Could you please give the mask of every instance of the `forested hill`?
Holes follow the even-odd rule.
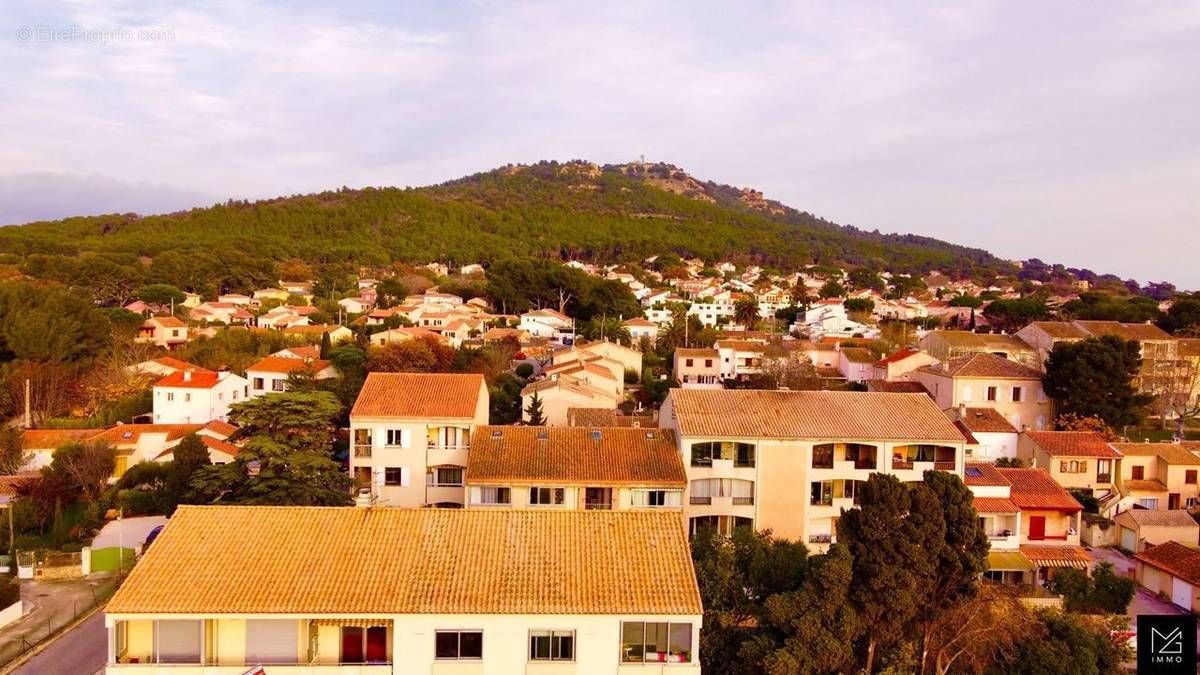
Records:
[[[1006,272],[1012,268],[986,252],[913,235],[887,235],[841,226],[762,198],[760,193],[695,180],[667,164],[595,165],[583,162],[545,162],[530,166],[510,166],[434,186],[418,188],[347,189],[254,202],[236,201],[174,214],[141,217],[133,214],[83,217],[0,228],[0,262],[34,268],[24,272],[53,279],[55,265],[69,265],[88,252],[121,265],[137,258],[161,264],[215,266],[238,276],[236,268],[289,260],[370,264],[442,261],[453,263],[490,262],[515,255],[616,262],[670,251],[711,260],[729,259],[786,270],[809,264],[868,265],[895,271]]]

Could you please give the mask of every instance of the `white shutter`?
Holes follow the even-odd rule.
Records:
[[[406,449],[410,447],[411,441],[411,433],[409,429],[401,429],[401,441],[400,443],[401,447]],[[405,478],[403,485],[407,485],[407,478]],[[405,469],[405,476],[407,476],[407,469]]]
[[[410,471],[408,467],[400,467],[401,473],[401,478],[400,483],[401,487],[408,487],[410,484]],[[407,439],[407,431],[405,434]]]
[[[265,664],[294,664],[300,662],[298,647],[299,621],[292,619],[279,620],[251,619],[246,621],[246,663]]]
[[[962,392],[962,400],[965,402],[971,402],[973,397],[973,390],[971,386],[968,385],[963,387]]]

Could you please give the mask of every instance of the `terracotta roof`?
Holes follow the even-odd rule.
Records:
[[[1181,443],[1116,443],[1110,444],[1123,455],[1132,456],[1156,456],[1173,465],[1200,465],[1200,457],[1193,453],[1200,452],[1200,443],[1192,442],[1185,442]]]
[[[135,444],[143,434],[165,434],[168,442],[182,438],[188,434],[197,432],[205,426],[201,424],[119,424],[102,431],[94,437],[94,440],[102,440],[118,445]]]
[[[188,388],[209,389],[215,386],[221,379],[218,372],[204,369],[190,371],[190,377],[187,375],[189,371],[183,370],[175,371],[163,377],[154,384],[155,387],[165,387]]]
[[[1200,338],[1182,338],[1178,340],[1179,354],[1184,357],[1200,357]]]
[[[31,480],[37,480],[41,477],[39,473],[22,473],[14,474],[0,475],[0,503],[5,503],[12,500],[17,494],[17,485],[23,482]]]
[[[867,349],[854,347],[840,349],[842,356],[843,354],[850,363],[875,363],[875,355]]]
[[[973,502],[975,510],[980,513],[1017,513],[1020,509],[1011,499],[998,497],[974,497]]]
[[[973,432],[980,433],[1017,433],[1017,429],[1010,424],[998,411],[992,408],[967,408],[965,417],[960,418],[965,426]]]
[[[1044,451],[1051,456],[1117,458],[1121,456],[1119,452],[1113,449],[1103,437],[1097,433],[1088,431],[1026,431],[1027,435]]]
[[[1112,321],[1077,321],[1073,323],[1094,336],[1113,335],[1129,340],[1169,340],[1173,339],[1170,335],[1153,324],[1145,323],[1123,323]]]
[[[153,322],[163,327],[174,328],[187,327],[186,323],[173,316],[155,316],[147,319],[147,322]]]
[[[1200,585],[1200,550],[1186,546],[1174,541],[1168,541],[1136,553],[1135,558],[1143,563],[1164,571],[1193,585]]]
[[[966,378],[971,377],[995,379],[1022,379],[1041,380],[1041,373],[1020,363],[998,356],[986,353],[977,353],[951,359],[944,367],[928,366],[921,368],[922,371],[954,377]]]
[[[1123,481],[1122,486],[1130,491],[1145,492],[1166,492],[1167,488],[1164,483],[1157,479],[1131,479]]]
[[[702,610],[687,541],[677,512],[470,510],[332,507],[197,506],[180,506],[161,534],[105,608],[109,615],[147,613],[361,615],[414,614],[700,614]],[[314,545],[314,533],[320,533],[320,545]]]
[[[181,370],[189,368],[196,370],[204,370],[198,366],[182,360],[167,356],[163,356],[152,360],[161,365]]]
[[[643,327],[656,327],[658,324],[643,318],[635,317],[624,322],[624,325],[628,326]]]
[[[964,469],[964,482],[967,486],[988,487],[1006,486],[1010,485],[1009,481],[1002,476],[996,466],[989,462],[966,462]]]
[[[238,431],[239,427],[221,420],[212,420],[204,425],[204,428],[227,437]]]
[[[650,415],[634,416],[620,415],[617,410],[605,408],[568,408],[567,412],[568,426],[581,427],[630,427],[655,428],[655,423],[654,417]]]
[[[1163,526],[1174,527],[1184,527],[1193,528],[1197,527],[1197,521],[1185,510],[1158,510],[1134,508],[1124,511],[1115,517],[1119,519],[1126,518],[1131,519],[1139,526],[1159,527]]]
[[[735,351],[760,352],[768,347],[765,343],[747,340],[718,340],[715,344],[716,347],[722,349],[730,349]]]
[[[1092,560],[1088,552],[1080,546],[1069,545],[1031,546],[1021,545],[1018,550],[1037,567],[1072,567],[1082,569],[1090,567]]]
[[[287,327],[281,330],[285,334],[320,334],[331,333],[343,327],[341,325],[333,324],[320,324],[316,325],[300,325]]]
[[[302,359],[306,358],[317,359],[320,357],[320,347],[316,345],[304,345],[302,346],[296,346],[288,347],[272,354],[272,356],[281,356],[283,351],[295,355],[292,357]]]
[[[92,428],[88,429],[27,429],[23,431],[21,436],[23,450],[55,449],[64,444],[73,441],[81,441],[86,440],[100,433],[103,429]]]
[[[476,428],[471,437],[466,481],[473,484],[518,481],[572,484],[620,484],[685,486],[687,479],[674,435],[670,430],[630,428],[508,426],[482,426]]]
[[[1011,485],[1010,492],[1011,499],[1022,509],[1037,510],[1053,510],[1073,512],[1082,510],[1082,506],[1069,492],[1055,481],[1045,469],[1023,468],[996,468],[995,470]]]
[[[474,417],[484,380],[481,374],[380,373],[369,373],[351,412],[351,417],[465,418]]]
[[[1057,339],[1076,339],[1081,340],[1088,337],[1088,333],[1082,329],[1070,323],[1066,322],[1039,321],[1029,324],[1041,330],[1051,337]]]
[[[972,445],[979,445],[979,441],[961,421],[955,420],[954,424],[966,440],[967,444]]]
[[[976,333],[965,331],[931,331],[928,336],[935,336],[941,339],[951,346],[963,348],[971,348],[984,350],[994,348],[1008,349],[1018,351],[1032,351],[1031,347],[1015,336],[998,334]]]
[[[890,355],[886,356],[878,361],[878,365],[885,365],[901,361],[910,357],[921,353],[920,349],[906,348],[897,351]]]
[[[927,395],[866,392],[828,391],[713,390],[673,389],[670,393],[681,433],[686,436],[739,437],[937,441],[960,443],[966,439]]]
[[[675,358],[716,358],[720,355],[716,349],[690,348],[679,348],[675,350]]]
[[[226,454],[235,457],[241,452],[241,447],[227,441],[213,438],[209,436],[200,435],[199,437],[203,445],[210,450],[215,450]],[[173,456],[178,445],[163,449],[154,459],[160,459],[169,455]]]
[[[1017,571],[1034,571],[1038,568],[1034,564],[1018,550],[992,550],[988,552],[987,561],[987,569],[992,570]]]
[[[288,373],[308,369],[318,372],[330,366],[330,362],[318,359],[310,360],[271,355],[263,358],[246,369],[248,371],[282,373]]]
[[[866,380],[868,391],[894,393],[914,393],[927,394],[928,392],[920,382],[911,381]]]

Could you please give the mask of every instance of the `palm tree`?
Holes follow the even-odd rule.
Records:
[[[687,346],[688,318],[685,310],[676,310],[673,314],[672,319],[661,327],[657,334],[656,347],[661,354],[669,354],[678,348]]]
[[[618,343],[627,346],[631,345],[631,337],[627,328],[619,318],[611,317],[593,317],[592,319],[582,322],[579,327],[579,334],[588,340],[605,340]]]
[[[754,330],[757,325],[760,318],[758,304],[754,298],[750,297],[742,297],[737,300],[734,307],[734,318],[736,322],[740,324],[747,330]]]

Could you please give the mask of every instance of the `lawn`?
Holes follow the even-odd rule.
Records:
[[[127,571],[133,567],[135,560],[135,551],[131,548],[122,549],[116,546],[93,550],[91,554],[91,571],[96,572],[117,572],[119,560],[118,553],[123,551],[124,555],[123,569]]]

